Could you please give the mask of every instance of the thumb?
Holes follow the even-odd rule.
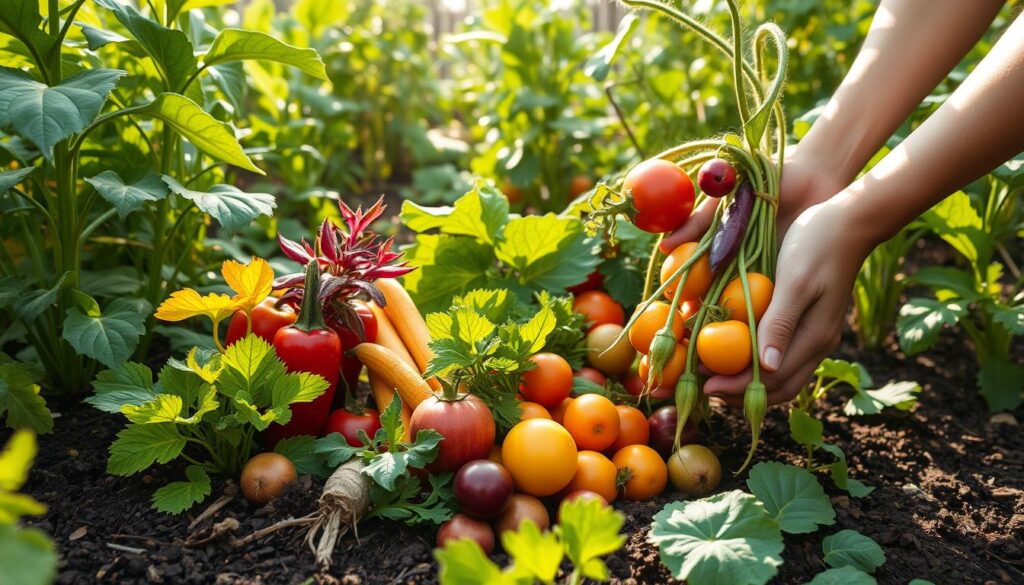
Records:
[[[770,303],[758,327],[758,341],[761,366],[767,371],[773,372],[778,369],[791,342],[794,332],[806,311],[812,303],[812,296],[803,282],[798,279],[785,278],[781,273]]]
[[[718,203],[718,199],[705,199],[694,211],[682,226],[664,238],[660,245],[660,249],[663,253],[668,254],[681,244],[699,240],[709,227]]]

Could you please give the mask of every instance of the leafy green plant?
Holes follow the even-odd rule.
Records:
[[[992,411],[1014,409],[1024,401],[1024,368],[1012,355],[1015,338],[1024,335],[1024,277],[1013,263],[1004,243],[1019,235],[1024,227],[1024,206],[1019,193],[1024,184],[1024,159],[1018,157],[994,172],[987,181],[988,189],[979,199],[976,206],[965,192],[955,193],[924,214],[921,219],[925,226],[960,255],[962,267],[930,266],[918,270],[909,277],[909,283],[929,288],[935,298],[913,297],[901,308],[897,324],[900,347],[910,356],[923,351],[935,344],[942,328],[958,325],[972,341],[979,368],[977,383],[979,391]],[[1009,267],[1013,284],[1004,284],[1004,272]]]
[[[0,7],[0,32],[8,52],[19,56],[15,67],[0,68],[0,104],[0,129],[0,165],[17,167],[0,173],[0,209],[3,213],[0,270],[7,276],[0,285],[0,307],[8,324],[18,322],[24,329],[12,341],[27,342],[33,349],[24,357],[45,367],[44,387],[51,391],[82,392],[100,364],[113,369],[133,354],[147,355],[153,321],[148,316],[170,286],[202,277],[209,253],[201,243],[213,220],[224,230],[238,229],[275,208],[270,194],[246,193],[225,182],[229,166],[260,173],[239,143],[234,129],[207,111],[207,95],[232,92],[229,80],[245,84],[236,74],[241,61],[262,60],[285,64],[324,78],[324,65],[314,50],[295,48],[263,33],[232,28],[186,32],[181,26],[190,21],[185,2],[160,2],[160,10],[137,8],[120,0],[60,2],[48,0],[45,19],[36,0],[6,0]]]
[[[864,349],[876,349],[882,346],[889,334],[894,328],[902,295],[907,285],[907,280],[902,273],[906,256],[923,234],[918,222],[914,222],[899,232],[896,236],[876,247],[866,259],[856,278],[853,291],[856,331],[860,347]]]
[[[18,525],[23,516],[37,516],[46,513],[46,506],[27,495],[16,493],[27,481],[28,472],[36,453],[37,448],[34,434],[27,430],[20,430],[12,434],[0,456],[0,574],[5,582],[27,585],[44,585],[53,582],[56,576],[58,559],[53,541],[40,529],[22,527]]]
[[[624,515],[597,501],[579,499],[562,504],[560,511],[560,523],[544,533],[530,520],[523,522],[517,531],[504,532],[501,537],[503,547],[511,559],[511,564],[503,570],[489,559],[477,542],[467,539],[451,541],[434,553],[440,565],[439,579],[442,584],[493,583],[524,585],[540,582],[547,584],[554,583],[563,559],[568,557],[574,569],[565,582],[574,585],[579,585],[586,579],[605,581],[609,579],[607,567],[601,558],[620,549],[627,539],[619,533],[624,522]]]
[[[28,428],[40,434],[50,434],[53,429],[53,418],[44,398],[40,394],[40,388],[37,383],[42,373],[33,368],[28,364],[17,362],[0,351],[0,417],[4,417],[7,426],[16,429]]]

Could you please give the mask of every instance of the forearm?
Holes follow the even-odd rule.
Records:
[[[913,110],[963,57],[987,29],[1003,3],[998,0],[883,0],[877,11],[866,39],[849,72],[808,134],[802,141],[799,149],[801,156],[814,157],[820,168],[826,169],[844,184],[849,183]]]
[[[837,204],[848,208],[848,212],[860,218],[868,245],[873,245],[885,240],[937,202],[1024,150],[1024,16],[1020,16],[1009,28],[977,68],[935,113],[870,171],[837,197]]]

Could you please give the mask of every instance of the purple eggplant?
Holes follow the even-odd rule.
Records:
[[[733,200],[724,213],[721,221],[713,237],[710,250],[710,267],[713,272],[717,272],[718,268],[729,263],[736,255],[741,245],[752,215],[755,197],[752,185],[749,181],[744,181],[736,190]]]

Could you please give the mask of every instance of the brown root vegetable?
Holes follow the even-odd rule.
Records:
[[[509,530],[516,531],[524,521],[531,520],[543,531],[548,529],[550,525],[550,517],[548,511],[540,500],[535,497],[525,494],[513,494],[504,512],[494,522],[495,531],[500,535]]]
[[[753,210],[755,199],[753,187],[750,181],[744,181],[737,189],[732,202],[726,209],[712,240],[709,256],[711,270],[716,273],[720,267],[727,265],[736,255],[746,234]]]
[[[285,456],[275,453],[260,453],[250,459],[244,467],[241,474],[240,483],[242,494],[252,504],[262,506],[266,504],[271,500],[281,496],[286,486],[295,481],[297,476],[294,464]]]
[[[309,530],[306,540],[321,567],[328,568],[331,564],[331,556],[338,540],[351,528],[355,530],[357,524],[370,510],[371,503],[370,488],[370,479],[361,473],[364,463],[360,458],[354,458],[337,468],[328,479],[319,500],[317,518]]]
[[[670,456],[668,462],[669,477],[673,485],[685,495],[693,497],[702,497],[711,494],[719,484],[721,479],[721,466],[718,458],[710,449],[698,444],[690,444],[682,447]]]
[[[449,540],[470,539],[478,543],[486,554],[490,555],[494,551],[495,539],[494,531],[488,523],[475,519],[465,514],[457,514],[441,526],[438,532],[436,542],[437,547],[442,548]]]

